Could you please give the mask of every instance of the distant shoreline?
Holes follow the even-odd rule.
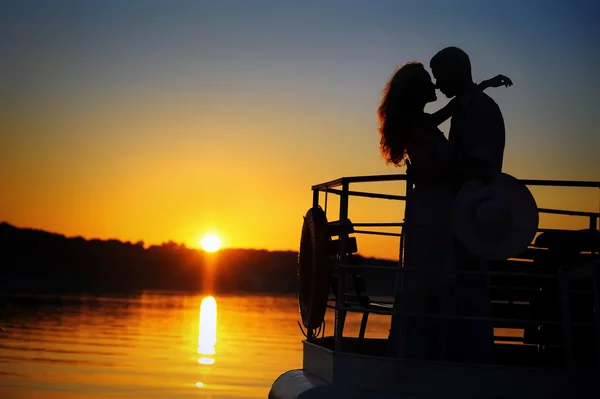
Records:
[[[171,242],[144,247],[143,243],[122,242],[118,240],[89,240],[79,237],[68,238],[63,235],[40,230],[19,228],[6,223],[0,223],[0,290],[5,293],[27,293],[45,295],[57,294],[92,295],[109,295],[113,294],[134,295],[143,292],[176,292],[180,295],[186,292],[196,295],[213,292],[217,295],[295,295],[298,290],[297,263],[299,254],[294,251],[275,251],[244,249],[224,249],[218,252],[218,267],[214,263],[214,253],[208,253]],[[368,286],[379,291],[390,282],[388,272],[379,273],[364,269],[361,273],[369,282]],[[357,256],[371,264],[395,266],[395,261]]]

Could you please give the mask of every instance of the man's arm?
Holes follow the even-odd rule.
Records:
[[[457,102],[456,97],[448,103],[442,108],[432,114],[433,119],[437,127],[451,117],[455,110]],[[488,88],[496,88],[502,86],[509,87],[513,85],[511,79],[503,75],[498,75],[490,79],[483,81],[477,85],[479,89],[483,91]]]

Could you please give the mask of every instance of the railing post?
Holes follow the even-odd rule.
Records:
[[[595,313],[594,322],[595,326],[594,326],[596,349],[596,356],[595,358],[597,367],[600,367],[600,261],[596,266],[593,271],[593,283],[594,297],[593,295]]]
[[[574,343],[572,327],[572,322],[569,295],[569,276],[566,268],[560,268],[558,275],[558,280],[560,300],[560,307],[562,319],[562,329],[565,343],[567,366],[572,369],[575,365]]]
[[[319,204],[319,190],[317,189],[313,189],[313,204],[312,206],[313,208],[317,208]]]
[[[589,229],[593,231],[597,229],[597,223],[598,217],[596,216],[590,216],[590,218]]]
[[[412,189],[412,181],[407,176],[405,194],[405,215],[399,245],[399,251],[398,264],[396,272],[393,306],[393,312],[391,320],[390,331],[388,339],[387,355],[393,357],[403,357],[405,348],[405,338],[406,334],[405,327],[405,315],[406,311],[403,290],[404,281],[403,264],[405,241],[406,213],[406,207],[410,200]]]
[[[341,351],[343,339],[343,332],[346,315],[346,310],[342,309],[345,305],[346,277],[346,269],[338,267],[337,272],[337,276],[338,282],[337,286],[338,290],[337,295],[335,319],[335,335],[334,350]],[[348,201],[349,183],[344,178],[342,181],[342,191],[340,199],[340,209],[339,220],[342,225],[348,221]],[[341,246],[339,265],[345,265],[347,262],[348,234],[342,230],[339,237]]]

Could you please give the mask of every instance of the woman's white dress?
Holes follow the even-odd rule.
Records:
[[[394,304],[395,309],[401,308],[408,313],[405,317],[393,315],[390,333],[390,350],[392,355],[420,359],[442,360],[448,357],[451,344],[450,329],[451,323],[446,319],[426,317],[423,314],[453,314],[454,299],[453,291],[455,274],[443,272],[455,269],[454,244],[454,237],[451,226],[451,208],[453,200],[453,193],[449,181],[440,176],[450,156],[449,142],[428,115],[423,124],[419,144],[414,147],[409,155],[410,159],[410,176],[415,188],[409,191],[406,203],[403,233],[403,258],[402,293],[397,292]],[[400,347],[403,340],[407,345]]]

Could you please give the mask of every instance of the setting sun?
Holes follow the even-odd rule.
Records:
[[[219,250],[221,246],[221,241],[219,237],[214,234],[209,234],[204,236],[201,240],[201,246],[204,251],[209,252],[214,252]]]

